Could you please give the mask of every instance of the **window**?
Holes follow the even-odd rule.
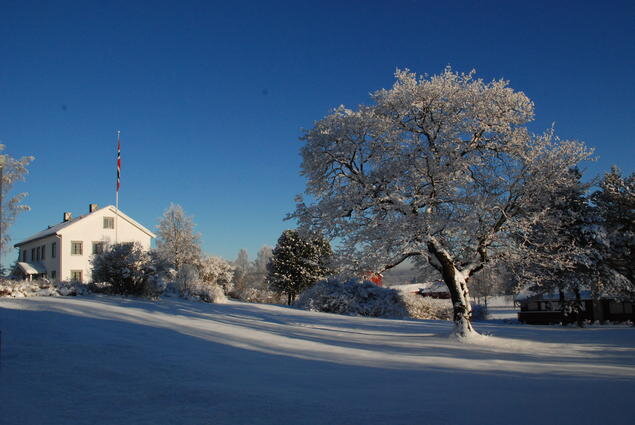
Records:
[[[41,260],[45,260],[45,246],[44,244],[41,248]]]
[[[106,229],[114,229],[114,217],[104,217],[103,220],[103,228]]]
[[[82,270],[71,270],[71,281],[80,282],[82,282]]]
[[[31,251],[31,261],[36,261],[36,252],[35,248],[32,248]]]
[[[52,279],[56,279],[56,271],[54,270],[53,269],[50,273],[51,280]]]
[[[56,250],[57,252],[56,246],[56,242],[53,242],[51,246],[51,258],[56,258]]]
[[[36,258],[38,262],[41,258],[41,249],[42,248],[38,247],[36,249]]]
[[[83,253],[82,245],[83,245],[82,241],[72,241],[71,244],[71,255],[82,255]]]
[[[104,242],[93,242],[92,245],[92,254],[100,254],[103,252],[104,248]]]
[[[27,261],[27,250],[23,250],[22,255],[22,261],[25,262]]]

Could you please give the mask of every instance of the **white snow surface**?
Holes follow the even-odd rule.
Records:
[[[24,299],[0,299],[0,424],[361,424],[450,424],[567,424],[632,423],[631,397],[635,392],[635,327],[607,326],[582,329],[547,326],[512,325],[499,322],[475,323],[477,330],[490,336],[476,337],[468,343],[448,339],[452,322],[374,319],[309,312],[279,306],[230,302],[221,306],[168,298],[157,302],[101,296],[82,297],[39,297]]]

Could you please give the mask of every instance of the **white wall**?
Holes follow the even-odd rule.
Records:
[[[113,207],[105,207],[89,215],[70,226],[59,231],[62,237],[62,260],[60,278],[66,280],[71,280],[71,270],[81,270],[83,281],[88,282],[92,280],[92,267],[90,261],[92,257],[93,242],[106,242],[106,244],[118,242],[139,242],[146,250],[150,248],[151,237],[135,225],[124,218],[117,215]],[[71,255],[72,241],[82,241],[82,255]],[[115,217],[115,229],[104,229],[103,224],[104,217]]]
[[[23,256],[23,251],[27,250],[26,262],[33,263],[40,263],[47,269],[47,277],[51,279],[51,271],[56,271],[56,280],[58,280],[60,276],[60,248],[61,244],[59,238],[55,235],[51,235],[46,237],[30,242],[19,247],[20,251],[19,254],[19,261],[24,261]],[[40,260],[38,261],[32,258],[32,249],[44,246],[44,260]],[[53,259],[52,252],[52,244],[56,242],[56,255]]]

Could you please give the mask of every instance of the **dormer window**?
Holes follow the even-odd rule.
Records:
[[[114,229],[114,217],[104,217],[103,220],[103,228],[106,229]]]

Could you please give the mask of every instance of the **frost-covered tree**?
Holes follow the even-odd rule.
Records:
[[[201,255],[200,239],[200,235],[194,231],[194,223],[192,218],[186,215],[182,207],[176,204],[171,204],[164,213],[157,227],[157,253],[162,259],[177,271],[185,264],[196,264]]]
[[[277,292],[286,294],[289,306],[298,294],[318,281],[327,277],[331,272],[329,265],[331,259],[332,251],[329,243],[320,234],[312,234],[306,237],[295,230],[285,230],[280,237],[273,251],[271,260],[268,264],[268,270],[267,281],[271,289]]]
[[[635,297],[635,278],[634,274],[635,262],[635,172],[627,177],[622,177],[621,172],[617,167],[613,167],[610,172],[606,173],[600,182],[600,189],[593,193],[591,198],[596,207],[603,227],[605,231],[604,256],[606,261],[605,265],[607,269],[602,280],[602,290],[612,294],[626,297],[631,299]]]
[[[196,265],[198,270],[198,276],[200,280],[208,284],[216,285],[222,288],[225,294],[229,293],[232,289],[233,285],[234,267],[225,260],[219,257],[204,255],[199,260]]]
[[[27,194],[21,193],[11,196],[13,185],[17,182],[23,180],[28,172],[27,167],[35,158],[31,156],[26,156],[19,159],[15,159],[9,155],[0,153],[0,172],[1,180],[0,185],[1,189],[0,210],[0,256],[4,253],[10,245],[10,238],[8,232],[9,228],[14,222],[18,214],[29,209],[28,206],[22,203]],[[4,151],[5,146],[0,143],[0,152]]]
[[[563,176],[567,170],[591,154],[581,142],[560,141],[551,130],[542,135],[531,135],[526,126],[534,117],[534,106],[524,93],[512,90],[506,81],[483,82],[472,74],[459,74],[448,68],[440,75],[419,77],[406,70],[398,70],[393,88],[373,93],[374,104],[351,109],[341,106],[319,121],[303,135],[302,174],[307,178],[306,201],[299,197],[293,218],[297,218],[303,227],[322,232],[325,236],[338,241],[340,251],[358,271],[379,271],[389,269],[411,257],[423,257],[438,271],[449,288],[454,307],[455,335],[466,336],[473,333],[467,280],[487,264],[515,226],[523,226],[535,216],[552,193],[569,182]]]
[[[271,259],[273,255],[273,249],[271,246],[263,245],[258,252],[256,258],[253,263],[253,271],[261,277],[265,276],[267,272],[267,266]]]
[[[232,263],[234,270],[234,274],[233,278],[235,295],[241,292],[247,288],[247,276],[250,270],[250,262],[249,258],[248,253],[245,249],[240,249],[237,255],[237,257]]]
[[[92,260],[93,269],[92,274],[92,278],[94,282],[106,282],[112,284],[112,291],[118,294],[141,295],[145,294],[148,288],[148,284],[153,275],[154,270],[150,256],[146,250],[137,242],[127,242],[114,244],[107,246],[102,253],[95,254]]]

